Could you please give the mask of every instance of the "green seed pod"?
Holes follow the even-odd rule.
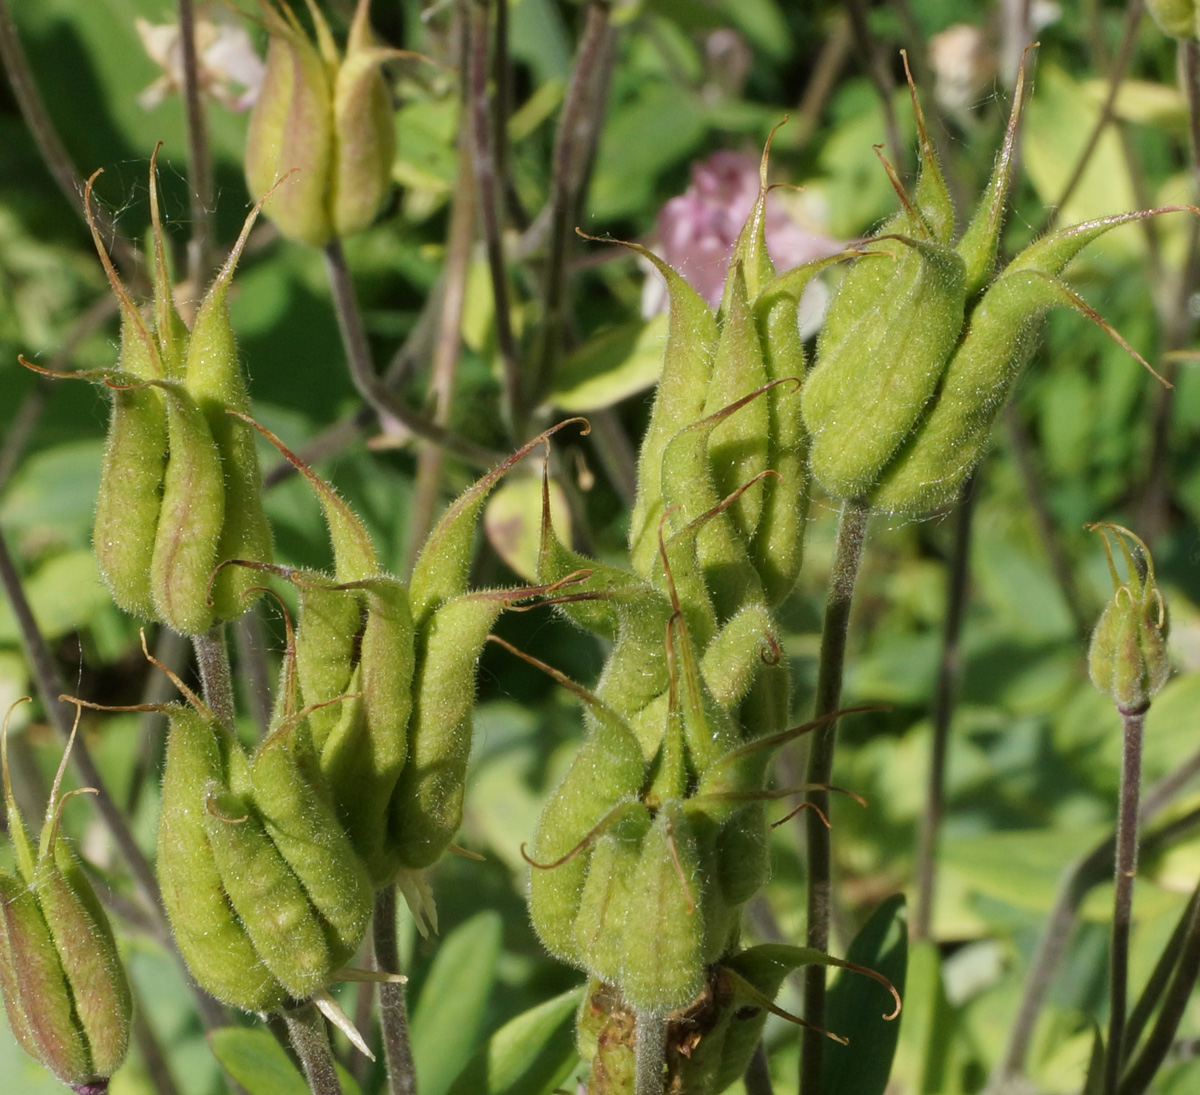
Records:
[[[1129,348],[1058,276],[1067,263],[1089,243],[1116,227],[1168,209],[1120,215],[1078,225],[1051,234],[1027,248],[992,282],[970,314],[969,325],[947,368],[936,400],[867,496],[873,507],[890,512],[920,512],[949,503],[984,453],[993,423],[1038,345],[1045,313],[1054,306],[1070,307],[1099,322],[1125,347]]]
[[[868,490],[917,422],[938,385],[963,324],[966,296],[965,265],[957,252],[935,240],[889,235],[898,252],[893,262],[877,258],[858,262],[845,276],[830,307],[818,344],[817,359],[800,394],[805,425],[812,436],[811,465],[814,477],[833,497],[854,498]]]
[[[252,804],[215,780],[204,789],[204,827],[227,898],[250,939],[257,955],[293,998],[304,999],[323,988],[340,962],[331,952],[326,934],[299,879],[275,846]]]
[[[169,709],[170,719],[158,830],[157,872],[172,930],[181,953],[197,982],[217,999],[250,1012],[269,1012],[281,1007],[289,994],[261,960],[246,930],[231,907],[207,834],[206,788],[226,778],[222,752],[236,747],[222,727],[188,707],[176,706]]]
[[[0,761],[8,829],[20,877],[0,872],[0,987],[12,1030],[24,1049],[77,1091],[101,1091],[126,1056],[131,1019],[131,994],[109,922],[80,864],[64,841],[58,839],[62,804],[71,796],[58,796],[74,731],[54,780],[36,856],[15,803],[7,762],[7,716],[0,741]]]
[[[204,416],[190,395],[175,381],[158,382],[167,399],[169,453],[150,570],[150,587],[159,618],[179,633],[194,635],[207,631],[214,621],[214,610],[208,602],[209,578],[218,560],[217,552],[225,517],[225,493],[221,457]]]
[[[1104,610],[1092,636],[1088,658],[1089,672],[1095,687],[1110,696],[1122,714],[1139,714],[1148,708],[1152,698],[1166,682],[1171,672],[1166,649],[1167,621],[1165,603],[1156,583],[1152,558],[1143,541],[1128,529],[1106,523],[1090,526],[1101,533],[1115,594]],[[1108,537],[1109,530],[1115,535],[1127,566],[1127,581],[1121,582],[1114,563]],[[1138,558],[1130,550],[1130,542],[1137,548]]]
[[[619,719],[604,710],[604,721],[588,736],[564,778],[543,809],[529,847],[529,861],[541,865],[531,871],[528,898],[531,921],[543,943],[552,954],[576,966],[583,964],[576,937],[576,922],[588,869],[589,850],[585,847],[570,854],[623,803],[639,796],[645,779],[645,760],[638,741]]]
[[[391,809],[390,833],[396,857],[407,869],[427,868],[443,854],[461,824],[464,783],[473,730],[471,714],[475,692],[475,670],[484,641],[510,596],[503,590],[459,596],[439,606],[419,634],[408,759],[394,790]]]
[[[367,16],[369,0],[359,0],[350,29],[345,58],[338,67],[333,89],[334,165],[330,181],[330,207],[334,231],[339,237],[349,236],[367,227],[374,219],[390,188],[395,146],[395,128],[390,94],[380,71],[381,63],[401,54],[397,51],[372,47]]]
[[[174,304],[172,282],[160,217],[157,178],[157,156],[161,146],[160,142],[151,155],[149,192],[154,260],[153,291],[153,306],[155,326],[155,337],[166,378],[183,379],[187,349],[190,333]]]
[[[586,419],[572,418],[563,421],[528,441],[465,491],[449,506],[427,538],[414,564],[409,587],[413,618],[418,631],[422,629],[437,606],[465,592],[471,555],[471,547],[478,516],[487,497],[502,477],[535,449],[565,426],[574,423],[583,423],[587,433]]]
[[[413,704],[414,630],[406,587],[395,580],[383,577],[356,584],[366,592],[367,614],[361,642],[357,681],[352,682],[351,691],[362,691],[359,701],[350,700],[347,713],[323,744],[320,766],[340,807],[351,839],[368,866],[375,885],[386,885],[394,876],[397,864],[387,835],[390,801],[408,755],[408,726]]]
[[[300,623],[296,640],[297,676],[305,705],[325,704],[339,696],[360,690],[353,682],[356,638],[363,629],[360,600],[353,593],[327,587],[325,576],[306,574],[296,576],[299,593]],[[348,713],[352,704],[361,709],[361,703],[349,699],[343,705],[330,705],[312,710],[308,720],[315,748],[321,752],[331,734],[343,719],[356,716]]]
[[[636,1010],[662,1014],[687,1004],[698,994],[704,983],[704,958],[703,887],[694,837],[678,803],[664,803],[642,842],[641,852],[628,889],[637,899],[628,914],[636,919],[636,930],[625,932],[620,982],[623,998]]]
[[[167,413],[162,393],[151,388],[129,386],[162,378],[166,374],[158,346],[113,267],[95,223],[91,203],[92,185],[99,172],[90,177],[85,192],[85,213],[102,266],[117,299],[121,316],[120,349],[117,372],[109,376],[112,410],[102,464],[93,533],[93,547],[100,570],[116,604],[125,611],[144,618],[157,618],[152,596],[150,574],[167,454]]]
[[[1195,0],[1146,0],[1146,7],[1164,34],[1182,39],[1200,39],[1200,11]]]
[[[620,982],[630,938],[646,928],[638,919],[641,895],[631,889],[636,875],[644,841],[652,825],[651,815],[642,803],[627,803],[589,851],[586,874],[574,922],[575,945],[573,963],[584,967],[590,976],[614,983]]]
[[[664,511],[662,457],[669,440],[679,431],[702,415],[718,337],[716,321],[704,300],[670,267],[643,247],[623,243],[654,264],[668,284],[670,315],[662,375],[657,388],[651,417],[640,448],[637,495],[630,520],[630,551],[633,570],[646,578],[657,562],[659,524]]]
[[[356,952],[370,920],[373,890],[365,867],[348,837],[323,786],[321,773],[304,718],[294,715],[270,735],[257,750],[251,762],[253,804],[272,843],[299,880],[315,912],[327,927],[328,963],[331,968],[341,965]]]
[[[763,387],[768,379],[758,330],[754,320],[742,264],[735,260],[728,275],[723,321],[706,392],[704,412],[710,416]],[[708,439],[708,454],[718,496],[726,496],[767,468],[770,426],[770,408],[766,401],[756,399],[747,404],[744,409],[717,422]],[[728,513],[744,544],[749,542],[757,527],[762,513],[762,488],[757,486],[740,494]],[[664,499],[671,478],[664,466]]]
[[[228,290],[245,242],[258,215],[258,206],[247,216],[238,240],[198,308],[187,349],[185,379],[187,391],[202,412],[220,456],[225,496],[224,516],[217,548],[217,561],[236,558],[269,563],[272,557],[272,537],[262,504],[262,482],[252,427],[241,418],[228,415],[229,410],[244,416],[250,409],[227,304]],[[238,618],[252,602],[247,599],[254,577],[246,568],[226,567],[214,578],[210,594],[217,620]]]
[[[334,235],[328,205],[329,174],[334,153],[332,98],[329,68],[285,2],[281,14],[269,0],[258,0],[269,35],[265,77],[250,118],[244,163],[249,191],[257,200],[265,196],[282,176],[295,172],[268,200],[264,211],[285,237],[321,247]],[[313,15],[319,34],[328,39],[328,29],[319,13]]]

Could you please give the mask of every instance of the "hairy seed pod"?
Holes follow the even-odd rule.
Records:
[[[157,840],[157,873],[178,948],[197,982],[217,999],[250,1012],[271,1012],[283,1004],[289,993],[266,967],[230,904],[207,835],[206,788],[225,778],[221,741],[228,751],[227,732],[192,709],[180,706],[171,708]]]
[[[419,635],[408,760],[396,784],[391,807],[390,834],[398,862],[410,869],[423,869],[440,858],[461,824],[464,783],[473,730],[471,714],[475,692],[475,669],[487,635],[506,603],[503,590],[460,596],[439,606]]]
[[[621,804],[639,795],[645,778],[645,762],[639,742],[617,717],[607,716],[582,745],[563,780],[544,806],[529,847],[529,858],[546,869],[532,869],[528,894],[530,917],[541,940],[552,954],[574,965],[582,964],[576,937],[576,922],[588,869],[589,850],[585,848],[564,859]]]
[[[339,962],[332,956],[326,935],[301,883],[271,839],[252,804],[214,780],[204,788],[204,829],[227,897],[263,963],[293,998],[304,999],[323,988]]]
[[[220,456],[225,495],[225,508],[216,561],[236,558],[268,563],[272,557],[272,537],[262,504],[262,480],[255,445],[253,428],[241,418],[228,415],[228,410],[247,415],[250,408],[227,304],[228,292],[236,266],[258,212],[258,206],[247,216],[238,241],[198,307],[187,349],[185,380],[187,391],[202,412]],[[253,573],[242,567],[226,567],[214,578],[210,594],[217,619],[226,620],[238,618],[252,602],[246,598],[254,581]]]
[[[252,800],[269,838],[303,886],[309,901],[325,925],[330,967],[340,966],[355,953],[365,933],[371,914],[373,892],[370,879],[323,786],[322,778],[305,720],[294,716],[273,732],[260,746],[251,761]]]
[[[204,416],[190,395],[175,381],[159,382],[167,398],[169,454],[150,570],[150,587],[159,618],[179,633],[196,635],[211,628],[215,614],[207,599],[210,574],[217,562],[217,551],[225,516],[225,494],[221,457]]]
[[[357,716],[348,713],[351,704],[361,708],[361,702],[350,700],[338,705],[328,703],[337,697],[360,690],[351,682],[355,667],[355,640],[363,628],[360,598],[351,592],[333,588],[324,576],[312,574],[298,575],[300,622],[296,638],[297,676],[304,705],[329,704],[311,711],[308,721],[315,749],[320,753],[334,729],[344,719]]]

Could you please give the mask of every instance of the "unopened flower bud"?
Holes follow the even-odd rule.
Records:
[[[1104,610],[1093,634],[1089,651],[1089,673],[1098,690],[1110,695],[1121,713],[1136,714],[1145,710],[1169,677],[1170,667],[1166,651],[1167,622],[1165,604],[1156,583],[1152,558],[1143,541],[1128,529],[1107,523],[1090,526],[1101,532],[1115,593]],[[1114,563],[1108,537],[1109,529],[1115,536],[1128,568],[1128,581],[1121,582]],[[1137,549],[1138,557],[1130,550],[1130,543]]]

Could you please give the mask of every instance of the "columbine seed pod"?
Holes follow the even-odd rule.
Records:
[[[78,1092],[102,1092],[126,1055],[131,1018],[131,994],[109,922],[75,856],[59,837],[59,820],[66,797],[58,795],[75,731],[69,741],[52,788],[39,843],[35,853],[13,798],[7,759],[7,716],[0,741],[0,759],[9,836],[13,844],[19,877],[0,872],[0,986],[10,1026],[22,1048]]]
[[[1170,675],[1170,666],[1166,650],[1167,620],[1165,604],[1155,579],[1153,560],[1143,541],[1128,529],[1107,523],[1088,526],[1101,534],[1115,594],[1105,608],[1093,633],[1088,658],[1089,672],[1095,687],[1110,696],[1122,714],[1139,714],[1147,708],[1153,695],[1161,689]],[[1122,583],[1115,567],[1108,536],[1111,530],[1126,561],[1127,579]],[[1130,549],[1131,542],[1138,551],[1137,558]]]
[[[262,482],[252,426],[226,412],[249,413],[249,404],[226,300],[234,272],[260,207],[256,206],[248,215],[235,246],[199,305],[186,352],[185,387],[204,417],[219,455],[224,493],[224,511],[214,563],[230,558],[268,563],[272,557],[272,537],[262,503]],[[218,620],[237,619],[252,602],[247,596],[253,578],[245,568],[226,567],[215,577],[208,595]]]
[[[1156,23],[1165,34],[1182,39],[1200,39],[1200,11],[1195,0],[1147,0],[1146,6]]]
[[[197,711],[177,704],[167,709],[170,722],[162,787],[156,866],[165,905],[179,950],[198,983],[220,1001],[247,1011],[262,1013],[279,1009],[289,994],[261,960],[245,928],[231,907],[206,831],[206,788],[227,778],[222,753],[236,747],[223,728]]]
[[[318,41],[315,48],[286,1],[258,0],[269,36],[265,81],[251,116],[245,156],[246,177],[251,193],[260,198],[286,173],[297,172],[267,203],[266,214],[286,237],[315,246],[324,246],[330,239],[354,234],[371,224],[390,188],[395,135],[390,96],[380,68],[384,61],[413,54],[372,46],[367,15],[369,0],[358,0],[344,57],[339,57],[327,24],[315,4],[308,3]]]

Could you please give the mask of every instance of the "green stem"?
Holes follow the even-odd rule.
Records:
[[[324,1019],[311,1001],[283,1011],[283,1018],[291,1044],[299,1059],[312,1095],[342,1095],[342,1089],[335,1068]]]
[[[409,1035],[405,987],[404,983],[381,983],[379,987],[381,1022],[391,1095],[417,1095],[417,1080]],[[375,962],[378,971],[399,973],[399,960],[396,927],[396,891],[394,886],[386,886],[376,893],[373,923]]]
[[[1106,1049],[1104,1095],[1116,1095],[1126,1020],[1129,943],[1134,880],[1136,875],[1138,806],[1145,711],[1130,713],[1122,711],[1124,742],[1114,871],[1115,891],[1111,950],[1109,1031]]]
[[[339,328],[352,381],[361,398],[379,415],[392,417],[417,436],[449,449],[477,466],[490,467],[494,462],[495,453],[458,436],[424,417],[402,402],[376,376],[352,280],[340,241],[336,238],[324,247],[324,256]]]
[[[769,1070],[769,1066],[764,1043],[760,1040],[755,1050],[743,1079],[746,1095],[773,1095],[773,1089]]]
[[[947,606],[944,624],[942,651],[933,706],[931,751],[927,787],[926,805],[919,836],[916,871],[917,891],[911,932],[913,940],[925,940],[930,937],[933,912],[938,838],[944,807],[944,785],[950,723],[953,715],[960,660],[960,635],[966,608],[975,477],[971,475],[964,484],[956,512],[954,546],[948,577]]]
[[[842,505],[820,647],[814,716],[820,718],[837,710],[840,704],[847,635],[852,598],[862,553],[869,511],[861,500],[848,500]],[[808,871],[808,916],[807,945],[823,952],[828,948],[831,890],[831,842],[821,815],[828,817],[829,795],[825,790],[810,790],[806,799],[816,808],[805,812]],[[814,963],[806,969],[804,979],[804,1017],[809,1026],[802,1031],[800,1080],[802,1093],[813,1095],[820,1090],[824,1045],[825,967]],[[805,781],[811,784],[828,784],[831,778],[836,734],[836,720],[813,732]]]
[[[232,677],[223,623],[216,623],[205,633],[191,637],[201,680],[204,701],[218,721],[232,729],[235,722],[235,706]]]
[[[1166,991],[1156,1023],[1145,1045],[1121,1079],[1117,1095],[1143,1095],[1165,1059],[1173,1043],[1180,1020],[1191,998],[1200,968],[1200,887],[1189,904],[1189,911],[1185,919],[1185,933],[1174,974]]]
[[[667,1026],[664,1017],[649,1011],[635,1010],[635,1095],[663,1095],[663,1075],[665,1063]]]

